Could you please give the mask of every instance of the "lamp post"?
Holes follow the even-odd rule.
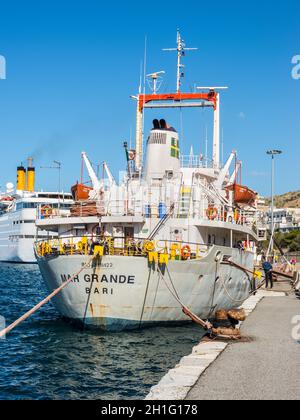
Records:
[[[271,156],[272,161],[272,165],[271,186],[271,237],[269,249],[271,254],[273,252],[274,244],[273,236],[275,231],[274,220],[274,203],[275,183],[275,156],[277,155],[281,155],[283,152],[280,150],[269,150],[268,152],[267,150],[267,155]]]

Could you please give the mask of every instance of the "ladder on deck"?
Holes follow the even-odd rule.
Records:
[[[175,204],[172,204],[169,211],[160,221],[151,233],[149,237],[148,238],[151,242],[161,229],[171,217],[173,214],[175,206]]]

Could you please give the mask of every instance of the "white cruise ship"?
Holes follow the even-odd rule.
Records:
[[[56,236],[57,233],[38,231],[35,224],[37,219],[45,219],[54,215],[68,216],[73,202],[71,193],[47,192],[34,192],[35,176],[35,171],[30,158],[27,170],[22,166],[18,167],[18,177],[16,191],[13,184],[8,183],[6,187],[6,193],[0,193],[0,262],[27,263],[36,263],[33,245],[36,239],[43,239]]]

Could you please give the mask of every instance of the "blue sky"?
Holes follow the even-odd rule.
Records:
[[[122,142],[130,139],[130,131],[135,132],[135,104],[129,97],[137,92],[141,62],[143,58],[145,35],[148,40],[147,72],[162,70],[167,72],[162,91],[175,90],[176,56],[160,51],[175,44],[178,26],[187,44],[198,47],[198,51],[187,55],[184,88],[190,91],[195,83],[203,85],[227,85],[231,88],[222,96],[222,124],[224,135],[224,156],[236,148],[244,163],[243,180],[264,195],[270,192],[270,162],[264,152],[270,148],[281,148],[284,152],[277,164],[277,193],[300,189],[298,170],[300,151],[300,120],[299,116],[300,82],[291,78],[292,57],[300,53],[300,1],[275,2],[266,0],[246,2],[236,1],[171,1],[143,3],[139,1],[123,1],[105,2],[98,0],[6,1],[0,0],[0,55],[5,56],[7,63],[7,80],[0,80],[0,127],[1,161],[0,186],[15,179],[15,167],[29,155],[35,156],[38,173],[38,188],[57,189],[57,172],[39,168],[50,165],[54,158],[63,162],[63,182],[66,190],[80,177],[80,152],[85,149],[93,162],[108,161],[115,174],[126,166]],[[205,127],[210,130],[211,111],[182,111],[182,122],[179,113],[167,113],[168,120],[183,134],[183,149],[187,154],[192,143],[196,152],[203,152]],[[148,130],[153,116],[164,117],[162,113],[148,112],[146,126]]]

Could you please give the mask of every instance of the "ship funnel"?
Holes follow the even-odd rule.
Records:
[[[27,191],[32,192],[36,191],[35,190],[35,169],[33,165],[33,158],[30,157],[28,160],[27,177]]]
[[[162,179],[165,177],[166,173],[171,173],[176,174],[180,173],[180,159],[179,138],[178,134],[174,128],[170,127],[164,119],[158,120],[157,119],[153,121],[153,128],[148,139],[145,164],[144,177],[147,181]]]
[[[17,169],[17,191],[25,191],[26,187],[26,170],[24,166],[19,166]]]

